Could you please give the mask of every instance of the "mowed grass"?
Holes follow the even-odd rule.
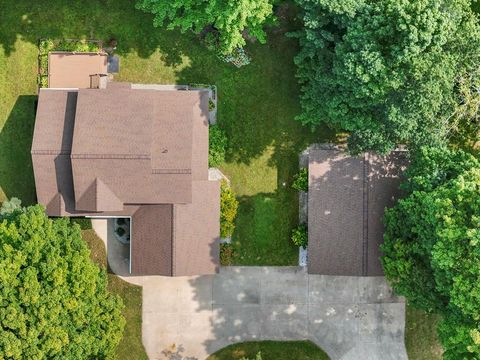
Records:
[[[328,360],[329,358],[326,353],[325,353],[313,343],[308,341],[289,341],[285,342],[267,341],[263,341],[261,342],[248,342],[232,345],[220,350],[206,359],[209,360],[238,360],[245,357],[251,360],[255,360],[257,352],[261,352],[262,358],[264,360]]]
[[[142,288],[124,281],[114,274],[108,273],[108,287],[111,292],[120,296],[124,303],[125,307],[123,313],[126,320],[126,325],[124,335],[117,349],[117,357],[121,360],[133,359],[144,360],[148,359],[143,347],[141,331],[142,327]],[[106,249],[103,242],[97,235],[94,230],[82,230],[82,236],[87,243],[91,251],[90,255],[93,261],[103,268],[107,267]]]
[[[291,230],[298,222],[298,206],[297,193],[290,188],[292,178],[298,169],[298,153],[311,142],[325,140],[333,135],[320,128],[314,133],[293,119],[300,110],[293,58],[298,50],[296,40],[285,37],[285,32],[295,28],[289,19],[282,21],[280,26],[269,32],[267,44],[248,44],[247,49],[253,63],[240,69],[220,61],[212,52],[208,51],[194,34],[153,28],[151,16],[135,9],[132,1],[126,0],[86,1],[79,3],[62,0],[42,0],[28,3],[6,0],[0,4],[0,151],[0,201],[7,197],[18,196],[27,204],[35,202],[35,195],[30,150],[35,115],[37,56],[36,44],[39,38],[95,38],[107,41],[112,37],[118,41],[117,53],[121,58],[120,73],[116,80],[143,83],[206,83],[218,85],[218,123],[226,132],[229,139],[228,158],[221,168],[231,180],[240,201],[240,205],[234,241],[235,255],[232,263],[246,265],[294,265],[297,261],[297,248],[290,243]]]
[[[410,360],[441,360],[442,358],[443,349],[439,341],[437,333],[437,326],[440,319],[438,315],[428,314],[421,310],[419,310],[407,305],[406,310],[405,341],[408,355]]]

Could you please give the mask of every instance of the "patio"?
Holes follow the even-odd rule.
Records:
[[[102,52],[94,53],[87,52],[83,53],[71,52],[50,52],[48,56],[48,86],[51,88],[97,88],[102,87],[102,82],[106,81],[108,59],[107,54]],[[104,75],[104,80],[99,80]]]

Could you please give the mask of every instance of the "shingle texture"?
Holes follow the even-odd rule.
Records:
[[[308,225],[308,273],[329,275],[370,276],[383,275],[380,259],[381,254],[379,247],[383,240],[383,215],[385,207],[392,205],[395,198],[400,195],[399,188],[402,173],[406,164],[405,151],[395,151],[387,156],[379,156],[369,152],[359,157],[351,157],[340,151],[334,150],[311,150],[309,157]]]
[[[32,151],[32,155],[38,201],[45,206],[50,216],[103,216],[132,215],[131,273],[154,275],[173,275],[182,274],[198,274],[215,272],[218,265],[219,209],[219,183],[208,181],[208,93],[203,91],[172,91],[131,89],[130,85],[110,83],[107,89],[82,89],[76,90],[40,89]]]

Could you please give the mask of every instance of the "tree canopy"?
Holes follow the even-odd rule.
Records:
[[[270,0],[217,0],[213,1],[195,0],[177,0],[173,1],[151,0],[137,0],[137,8],[154,14],[154,26],[165,26],[169,29],[179,28],[183,32],[190,30],[198,34],[208,27],[212,27],[216,34],[219,50],[223,54],[231,54],[234,49],[243,47],[245,43],[242,32],[246,29],[249,35],[258,39],[261,43],[265,43],[266,37],[263,26],[267,21],[272,19],[272,5]]]
[[[452,115],[459,105],[458,82],[477,68],[480,52],[480,27],[476,15],[471,11],[471,0],[351,0],[338,2],[327,0],[295,0],[302,10],[303,28],[292,35],[299,38],[301,50],[295,59],[302,92],[301,96],[302,112],[298,118],[302,123],[313,126],[322,123],[351,132],[349,139],[350,150],[355,153],[371,149],[386,153],[400,143],[416,146],[443,143],[451,129]]]
[[[404,185],[407,196],[399,201],[393,208],[387,210],[385,214],[384,256],[382,260],[386,276],[397,293],[406,296],[411,304],[427,311],[443,314],[443,320],[439,328],[440,338],[445,348],[444,358],[449,359],[471,359],[480,357],[480,178],[480,161],[473,156],[460,150],[449,150],[445,148],[422,148],[414,157],[407,173],[408,180]]]
[[[82,239],[79,225],[70,225],[68,218],[51,220],[47,217],[42,207],[38,205],[22,209],[17,204],[5,208],[0,217],[0,359],[108,359],[113,357],[115,349],[122,336],[125,321],[121,314],[122,303],[120,298],[109,293],[106,287],[106,273],[91,261],[86,243]]]

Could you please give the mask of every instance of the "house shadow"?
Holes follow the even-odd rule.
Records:
[[[3,128],[0,128],[0,188],[7,198],[16,197],[22,200],[23,204],[28,205],[34,203],[36,199],[31,154],[31,149],[37,100],[37,96],[29,95],[21,95],[17,99],[7,118]]]

